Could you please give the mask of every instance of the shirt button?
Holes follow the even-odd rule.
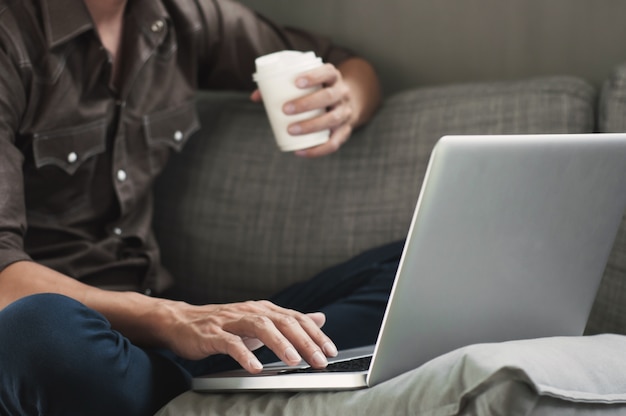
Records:
[[[78,159],[78,157],[77,153],[73,152],[72,152],[67,155],[67,161],[71,164],[75,163]]]
[[[183,133],[179,130],[175,132],[173,137],[176,142],[180,142],[183,138]]]
[[[122,234],[122,229],[118,227],[116,227],[113,229],[113,233],[118,236],[121,236]]]
[[[151,28],[152,32],[157,33],[161,31],[164,27],[164,22],[161,20],[156,20],[156,21],[152,23]]]
[[[119,169],[121,170],[118,170],[116,175],[118,180],[118,181],[122,182],[126,180],[127,178],[127,174],[125,170]]]
[[[148,288],[144,290],[144,294],[147,296],[151,296],[152,294],[152,290],[149,288]]]

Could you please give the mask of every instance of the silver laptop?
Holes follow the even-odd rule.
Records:
[[[372,386],[412,369],[439,355],[469,344],[551,336],[581,335],[583,331],[626,205],[626,134],[571,135],[446,136],[441,139],[433,150],[376,346],[339,353],[341,358],[372,356],[368,370],[333,372],[287,367],[280,363],[267,365],[260,375],[251,375],[242,370],[196,377],[191,385],[195,391],[330,390],[354,389]]]

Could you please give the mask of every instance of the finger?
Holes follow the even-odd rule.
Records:
[[[256,302],[247,302],[245,307],[255,309],[264,313],[270,318],[279,331],[286,336],[305,357],[306,361],[310,363],[315,352],[321,349],[326,356],[335,356],[337,353],[337,348],[327,335],[320,328],[325,324],[326,318],[323,313],[319,312],[308,314],[303,314],[294,310],[280,307],[269,301],[260,301]],[[313,344],[309,344],[312,339]]]
[[[326,323],[326,318],[324,314],[320,312],[305,314],[289,309],[285,309],[272,304],[268,307],[279,313],[287,315],[295,319],[300,327],[305,331],[308,336],[316,344],[307,352],[303,352],[310,346],[300,347],[297,342],[294,342],[299,351],[303,353],[307,362],[311,363],[312,355],[321,348],[322,352],[329,357],[333,357],[337,355],[337,348],[330,338],[320,329]],[[299,340],[309,339],[303,336],[302,338],[295,338]],[[282,330],[279,322],[277,325],[280,330]],[[287,320],[288,325],[292,323]],[[308,358],[310,355],[311,359]]]
[[[292,115],[314,110],[323,109],[336,106],[341,102],[348,99],[349,93],[348,86],[344,83],[336,83],[336,84],[322,88],[297,99],[286,102],[283,106],[283,112],[288,115]]]
[[[331,131],[331,135],[328,141],[324,144],[306,149],[296,151],[294,154],[299,157],[312,158],[324,156],[335,153],[349,138],[353,129],[347,124],[344,125],[333,131]]]
[[[295,365],[301,362],[302,358],[293,345],[282,332],[278,329],[273,321],[280,319],[275,316],[271,317],[264,315],[254,315],[250,314],[243,317],[237,321],[224,326],[225,330],[234,334],[241,335],[260,340],[263,344],[269,348],[284,362],[289,365]],[[275,315],[273,312],[266,311],[266,315]],[[289,336],[293,336],[290,330]]]
[[[348,123],[350,120],[352,112],[351,108],[347,105],[339,105],[316,117],[310,119],[297,122],[289,125],[288,130],[289,134],[296,135],[306,134],[329,129],[335,129],[344,124]]]
[[[261,342],[261,341],[255,338],[251,338],[245,337],[243,339],[244,344],[250,351],[254,351],[260,348],[265,345]]]
[[[291,342],[294,347],[313,368],[322,368],[326,367],[328,363],[326,355],[322,349],[327,347],[331,344],[329,339],[323,333],[312,319],[304,315],[291,316],[283,314],[274,318],[275,325],[281,333]]]
[[[341,74],[335,66],[327,63],[304,73],[298,76],[295,81],[297,87],[302,88],[307,88],[325,85],[333,85],[341,78]]]
[[[270,301],[264,300],[251,302],[256,303],[269,310],[272,312],[285,314],[297,317],[305,316],[313,321],[320,328],[324,325],[326,321],[326,315],[322,312],[316,312],[308,313],[304,314],[298,311],[291,309],[282,307],[277,305]]]
[[[324,325],[326,321],[326,317],[324,313],[318,312],[314,312],[316,313],[310,313],[306,314],[308,317],[312,319],[314,323],[319,327],[317,328],[322,328]]]
[[[251,93],[250,98],[253,102],[260,102],[262,101],[262,97],[261,93],[259,89],[256,89]]]
[[[253,374],[259,373],[263,368],[263,366],[257,358],[245,344],[242,338],[224,331],[223,333],[215,337],[213,342],[211,343],[215,352],[220,353],[227,354],[237,361],[244,369]]]
[[[318,347],[320,347],[326,357],[335,357],[338,353],[337,348],[330,338],[320,329],[326,323],[326,318],[324,314],[320,312],[312,314],[307,314],[305,319],[301,319],[301,325],[308,335]]]

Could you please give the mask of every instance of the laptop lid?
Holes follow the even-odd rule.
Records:
[[[414,368],[439,355],[468,344],[548,336],[581,335],[591,307],[626,204],[626,135],[617,134],[569,135],[448,136],[441,139],[433,151],[417,204],[369,372],[345,373],[285,373],[279,364],[269,365],[266,372],[254,376],[238,371],[194,378],[191,388],[200,391],[274,390],[327,390],[359,388],[374,385]]]
[[[442,138],[433,152],[422,191],[420,195],[394,289],[393,300],[388,307],[368,382],[375,384],[421,364],[442,353],[468,344],[550,336],[582,334],[626,205],[626,141],[623,135],[589,135],[451,136]]]

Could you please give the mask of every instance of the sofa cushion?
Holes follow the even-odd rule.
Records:
[[[626,360],[615,360],[626,348],[626,337],[615,335],[600,335],[592,337],[560,337],[475,345],[462,348],[439,357],[416,369],[368,389],[348,392],[248,394],[201,394],[188,392],[175,399],[160,411],[156,416],[185,415],[201,416],[222,415],[271,415],[276,414],[300,416],[317,415],[402,415],[437,416],[503,415],[564,416],[599,414],[604,416],[623,415],[626,411]]]
[[[625,211],[605,272],[596,300],[591,312],[586,333],[591,334],[609,332],[626,334],[626,213]],[[602,88],[599,101],[598,128],[600,132],[612,133],[619,132],[626,132],[626,64],[617,66],[605,82]]]
[[[438,138],[446,134],[579,133],[594,130],[595,90],[583,80],[567,77],[547,77],[520,81],[471,84],[423,88],[403,92],[388,98],[374,119],[356,133],[338,153],[320,159],[306,160],[277,150],[262,106],[249,102],[247,95],[228,93],[201,93],[198,97],[198,109],[203,128],[190,139],[182,153],[174,156],[157,184],[155,227],[163,252],[163,262],[173,273],[179,284],[178,296],[192,302],[220,302],[267,297],[288,285],[309,278],[326,267],[343,261],[369,248],[405,237],[432,147]]]

